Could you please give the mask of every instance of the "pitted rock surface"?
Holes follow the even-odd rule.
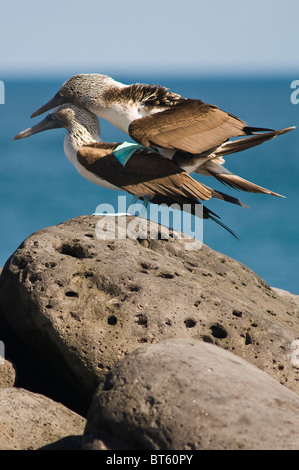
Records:
[[[283,295],[273,289],[246,266],[203,245],[199,250],[186,250],[186,240],[171,238],[164,240],[151,237],[135,239],[99,239],[96,235],[96,225],[101,217],[82,216],[42,230],[30,235],[9,259],[3,269],[0,279],[0,314],[11,328],[45,363],[54,367],[57,383],[66,385],[88,405],[98,384],[117,362],[141,346],[174,338],[194,339],[215,344],[252,363],[290,389],[298,393],[298,366],[291,360],[296,356],[292,348],[299,336],[298,303],[291,297]],[[127,218],[127,224],[133,219]]]

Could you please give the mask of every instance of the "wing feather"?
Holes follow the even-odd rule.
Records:
[[[79,163],[87,170],[114,185],[132,194],[140,196],[153,196],[157,194],[170,197],[178,196],[195,199],[208,200],[213,197],[227,201],[236,204],[241,204],[239,200],[218,191],[215,191],[204,184],[197,181],[187,174],[183,169],[178,167],[169,160],[149,151],[137,151],[130,159],[124,168],[113,154],[113,151],[118,144],[114,143],[109,145],[102,143],[95,143],[83,147],[79,150],[77,155]]]
[[[217,147],[230,138],[247,134],[243,129],[246,128],[246,123],[231,114],[224,111],[213,105],[206,104],[200,100],[193,100],[187,99],[179,102],[179,104],[168,109],[133,121],[129,127],[129,134],[136,141],[145,146],[154,146],[163,148],[179,150],[196,154],[204,152],[214,147]]]

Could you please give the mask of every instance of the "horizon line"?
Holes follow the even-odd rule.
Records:
[[[275,68],[266,70],[261,68],[249,69],[240,69],[234,68],[222,70],[211,68],[205,70],[192,68],[188,69],[184,68],[184,72],[180,69],[171,68],[163,69],[165,68],[147,69],[144,68],[140,69],[127,68],[103,67],[104,70],[98,71],[94,68],[88,67],[84,70],[80,67],[76,71],[74,66],[67,69],[60,69],[38,70],[34,69],[28,70],[14,70],[10,69],[4,70],[2,68],[0,79],[15,79],[19,80],[26,79],[38,79],[68,77],[82,73],[102,73],[106,75],[130,76],[134,75],[145,76],[158,76],[178,78],[202,78],[215,79],[232,78],[236,79],[247,78],[275,78],[291,76],[299,79],[299,69],[279,69]]]

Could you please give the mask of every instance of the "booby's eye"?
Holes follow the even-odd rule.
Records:
[[[63,97],[64,96],[63,92],[61,92],[59,93],[60,97]]]
[[[52,116],[52,120],[56,120],[57,118],[53,113]]]

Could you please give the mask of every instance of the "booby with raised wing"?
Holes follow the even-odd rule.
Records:
[[[195,180],[182,169],[174,164],[171,160],[163,158],[150,148],[144,148],[139,145],[137,150],[132,152],[128,161],[124,166],[120,154],[123,159],[123,144],[115,143],[107,143],[100,141],[100,128],[97,116],[86,109],[73,104],[65,104],[55,109],[43,120],[34,126],[19,133],[13,140],[18,140],[49,129],[64,128],[68,131],[64,141],[64,150],[67,157],[83,177],[96,184],[114,189],[126,191],[139,198],[149,200],[153,203],[170,205],[176,202],[183,211],[186,204],[193,214],[200,200],[205,201],[212,197],[236,204],[243,205],[238,199],[215,190]],[[203,206],[203,218],[214,220],[235,236],[232,231],[221,222],[216,214]]]
[[[107,120],[130,136],[133,140],[146,147],[156,148],[162,155],[171,159],[188,173],[195,172],[214,177],[225,184],[241,190],[268,194],[279,196],[279,194],[248,181],[232,173],[223,166],[225,162],[223,156],[241,151],[260,144],[277,136],[290,131],[293,127],[276,130],[258,127],[250,127],[242,120],[230,113],[222,110],[216,106],[205,103],[199,99],[184,98],[160,86],[148,84],[137,84],[125,85],[108,76],[99,74],[78,74],[65,81],[59,90],[51,100],[33,113],[31,118],[66,102],[70,102],[83,106],[98,116]],[[230,138],[243,136],[243,138],[231,141]]]

